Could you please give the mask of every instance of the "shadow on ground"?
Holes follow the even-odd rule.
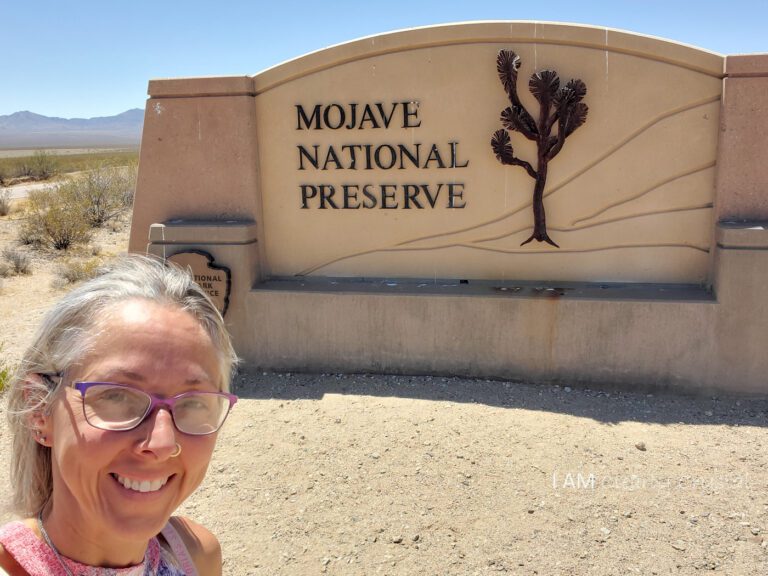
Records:
[[[233,382],[234,392],[243,399],[318,400],[329,394],[400,398],[438,402],[469,403],[486,405],[492,407],[562,413],[610,424],[628,421],[664,424],[686,424],[767,427],[768,423],[768,397],[751,397],[687,395],[667,390],[645,391],[638,392],[612,389],[600,389],[517,382],[467,379],[450,377],[427,376],[349,374],[289,374],[260,372],[239,374]]]

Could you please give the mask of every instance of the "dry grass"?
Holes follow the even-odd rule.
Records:
[[[86,259],[81,259],[67,258],[57,267],[57,275],[64,284],[72,284],[93,278],[98,275],[104,259],[96,257]]]
[[[75,154],[60,154],[55,151],[39,151],[32,155],[16,157],[0,157],[0,184],[20,178],[43,179],[49,178],[54,174],[65,174],[90,170],[99,167],[114,167],[134,165],[138,164],[138,150],[115,150]]]
[[[11,191],[6,188],[1,190],[0,191],[0,216],[6,216],[11,213],[12,206]]]
[[[18,275],[27,275],[32,273],[30,255],[18,249],[8,247],[3,250],[2,255],[9,272]]]

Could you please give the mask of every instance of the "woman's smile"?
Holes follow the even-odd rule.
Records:
[[[152,480],[143,479],[145,480],[134,479],[111,472],[111,476],[120,484],[125,488],[134,491],[143,493],[152,492],[156,492],[163,488],[172,476],[166,476]]]

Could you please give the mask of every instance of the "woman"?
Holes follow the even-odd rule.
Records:
[[[109,272],[74,289],[49,312],[23,360],[8,395],[8,413],[13,439],[12,475],[15,509],[25,520],[0,527],[0,572],[14,575],[221,575],[221,553],[217,539],[201,525],[171,514],[203,480],[219,430],[237,398],[227,392],[236,358],[220,314],[206,295],[185,272],[150,259],[136,256],[123,258]]]

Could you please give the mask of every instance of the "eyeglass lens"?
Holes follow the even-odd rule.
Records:
[[[152,397],[143,391],[128,387],[111,384],[94,384],[87,388],[84,395],[84,409],[86,420],[92,425],[99,428],[113,431],[128,430],[138,426],[147,415],[152,405]],[[173,420],[178,430],[184,433],[196,435],[210,434],[219,429],[228,414],[230,402],[226,396],[214,393],[198,392],[187,392],[168,401]]]

